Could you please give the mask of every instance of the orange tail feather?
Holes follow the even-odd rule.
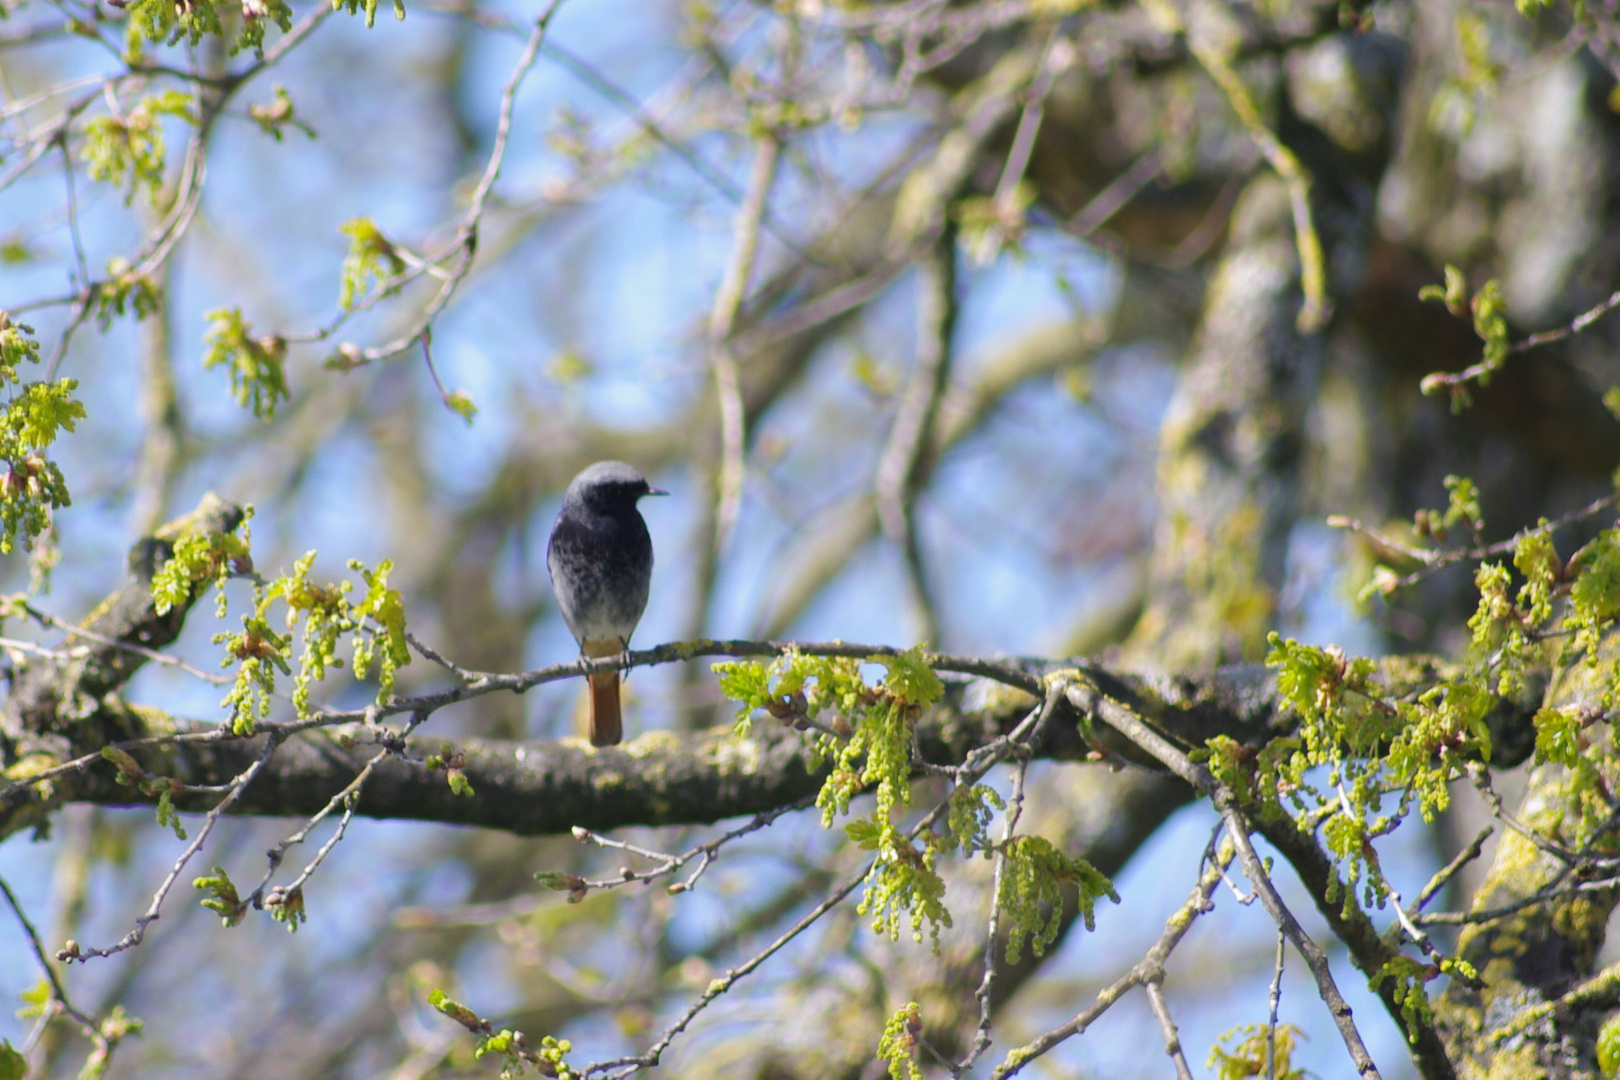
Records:
[[[590,740],[595,747],[616,746],[622,740],[622,722],[620,704],[620,679],[617,670],[589,676],[590,723],[589,732]]]

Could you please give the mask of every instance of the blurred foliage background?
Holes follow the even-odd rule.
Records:
[[[406,0],[403,19],[305,6],[242,4],[5,0],[0,14],[0,306],[35,329],[45,369],[75,379],[88,416],[51,451],[74,495],[38,548],[0,560],[8,585],[62,619],[79,619],[123,579],[129,545],[212,490],[254,507],[254,564],[268,575],[315,548],[321,573],[389,558],[416,636],[475,671],[520,671],[574,656],[544,574],[544,544],[566,482],[592,460],[629,460],[675,496],[644,506],[659,557],[640,645],[704,636],[929,643],[960,655],[1100,656],[1133,668],[1189,673],[1262,657],[1267,629],[1365,654],[1462,651],[1477,596],[1463,565],[1357,607],[1350,599],[1384,552],[1324,523],[1340,514],[1379,528],[1445,502],[1444,476],[1473,477],[1491,541],[1609,493],[1620,435],[1601,395],[1619,379],[1611,322],[1512,358],[1461,412],[1419,380],[1480,361],[1470,321],[1417,297],[1453,263],[1473,289],[1496,277],[1513,337],[1567,324],[1617,287],[1620,29],[1610,4],[1273,0],[657,3],[563,0],[530,71],[516,67],[539,11],[506,0]],[[610,874],[621,858],[574,841],[360,817],[306,890],[310,919],[295,937],[258,915],[227,931],[179,889],[141,947],[67,975],[78,1004],[99,1016],[117,1002],[146,1026],[112,1058],[112,1077],[484,1076],[465,1032],[426,1007],[434,986],[513,1027],[571,1038],[582,1063],[641,1047],[715,977],[803,914],[858,857],[810,812],[737,843],[692,894],[622,888],[574,904],[533,884],[535,870]],[[868,1077],[884,1019],[912,999],[947,1047],[972,1036],[988,862],[945,866],[957,919],[942,952],[876,937],[847,906],[708,1012],[666,1059],[676,1076]],[[1046,959],[1013,966],[998,985],[997,1048],[1006,1049],[1070,1015],[1140,955],[1187,893],[1215,815],[1154,774],[1045,762],[1032,769],[1024,826],[1112,873],[1125,904],[1101,906],[1096,934],[1071,923]],[[118,937],[181,849],[145,810],[74,804],[0,846],[0,869],[49,944]],[[1220,893],[1164,984],[1195,1065],[1229,1026],[1264,1021],[1275,937],[1268,918]],[[1135,998],[1034,1066],[1048,1075],[1160,1075],[1168,1069],[1147,1002]],[[552,740],[577,731],[573,680],[443,709],[427,735]],[[629,732],[696,730],[729,719],[706,665],[638,670],[628,681]],[[1386,869],[1409,895],[1472,837],[1490,810],[1465,783],[1448,813],[1389,838]],[[1311,1035],[1293,1060],[1342,1076],[1344,1055],[1309,978],[1290,964],[1280,1016]],[[296,819],[228,819],[201,858],[251,878]],[[219,687],[149,664],[127,693],[180,717],[220,719]],[[75,1073],[87,1047],[66,1025],[38,1032],[5,1009],[0,1029],[44,1077]],[[1332,953],[1384,1076],[1411,1075],[1400,1030]],[[0,918],[0,996],[13,1001],[39,978],[21,930]],[[173,651],[212,669],[218,625],[199,609]],[[676,850],[708,832],[673,827],[622,834],[653,850]],[[441,685],[444,673],[419,658],[400,675],[402,693]],[[133,47],[132,21],[168,19],[182,36]],[[232,393],[232,367],[275,408],[246,409]],[[505,90],[514,93],[497,181],[492,171]],[[336,681],[326,699],[353,705],[375,690]],[[1455,878],[1448,906],[1465,906],[1479,873]],[[224,34],[183,32],[212,11]]]

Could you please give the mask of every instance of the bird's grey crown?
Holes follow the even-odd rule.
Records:
[[[578,474],[569,485],[565,495],[565,503],[584,504],[596,509],[604,509],[627,504],[632,507],[639,498],[649,493],[651,489],[645,477],[631,465],[618,461],[602,461],[589,466]]]

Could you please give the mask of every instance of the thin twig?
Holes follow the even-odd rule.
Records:
[[[1620,1000],[1620,964],[1612,964],[1554,1001],[1545,1001],[1524,1007],[1513,1017],[1490,1032],[1488,1038],[1494,1043],[1499,1044],[1552,1017],[1578,1007],[1608,1007]]]
[[[1078,708],[1098,716],[1198,790],[1210,798],[1224,821],[1245,871],[1268,913],[1307,963],[1359,1075],[1370,1080],[1380,1075],[1353,1021],[1351,1010],[1337,987],[1325,954],[1302,928],[1277,891],[1250,840],[1250,826],[1231,791],[1203,766],[1194,762],[1122,704],[1088,686],[1076,683],[1068,691],[1071,702]]]
[[[917,336],[915,365],[875,471],[874,486],[879,519],[886,535],[902,548],[913,595],[923,621],[921,640],[937,642],[940,636],[938,613],[929,585],[914,521],[914,505],[922,458],[932,443],[940,403],[948,384],[954,352],[950,344],[957,316],[954,231],[946,228],[918,265]]]
[[[1142,154],[1122,173],[1100,191],[1083,207],[1071,217],[1059,225],[1064,231],[1083,240],[1108,221],[1136,195],[1159,175],[1162,169],[1162,158],[1158,147],[1153,147]]]
[[[1542,903],[1612,889],[1620,884],[1620,877],[1608,877],[1567,886],[1547,887],[1519,900],[1493,908],[1463,912],[1422,913],[1413,920],[1420,925],[1464,925],[1489,923]],[[1567,869],[1559,877],[1560,882],[1569,875]]]
[[[1274,974],[1269,991],[1265,1054],[1265,1080],[1276,1080],[1276,1060],[1275,1045],[1281,994],[1282,977],[1284,972],[1286,936],[1279,930],[1278,934]]]
[[[467,669],[455,663],[421,641],[412,632],[406,631],[407,643],[425,658],[443,668],[465,683],[473,682],[487,674]]]
[[[804,809],[814,804],[816,795],[808,795],[779,807],[757,814],[745,824],[734,828],[713,839],[698,844],[677,855],[649,850],[578,827],[572,830],[575,838],[601,847],[622,850],[659,863],[658,867],[649,871],[636,871],[623,866],[615,879],[581,880],[581,888],[612,888],[633,882],[650,882],[676,873],[697,859],[699,865],[687,879],[670,884],[669,891],[676,893],[690,891],[698,879],[712,862],[719,849],[735,840],[765,828],[781,817]]]
[[[600,1072],[610,1080],[620,1080],[644,1069],[657,1067],[664,1049],[714,1000],[728,991],[737,980],[751,973],[845,898],[871,874],[878,861],[874,859],[868,861],[858,874],[848,879],[817,906],[763,950],[739,967],[712,981],[704,993],[642,1054],[591,1064],[581,1074],[586,1078]],[[1025,739],[1031,742],[1039,738],[1061,695],[1061,685],[1055,681],[1041,702],[1012,733],[982,747],[970,754],[962,766],[960,783],[972,785],[998,762],[1019,751]],[[947,795],[903,834],[908,843],[932,827],[949,809],[951,797]]]
[[[1549,522],[1524,528],[1509,538],[1489,545],[1475,545],[1467,548],[1443,550],[1418,547],[1400,540],[1348,516],[1331,516],[1325,520],[1330,527],[1346,529],[1366,536],[1376,545],[1384,547],[1423,564],[1421,568],[1390,583],[1387,592],[1411,585],[1437,570],[1459,562],[1481,560],[1513,553],[1521,542],[1528,537],[1540,533],[1550,534],[1591,517],[1620,502],[1620,492],[1614,492],[1598,498],[1586,505]]]
[[[93,1040],[98,1038],[97,1026],[92,1018],[73,1006],[54,966],[49,960],[37,930],[27,916],[15,894],[4,878],[0,876],[0,894],[3,894],[25,934],[50,987],[53,999],[60,1012],[70,1017],[87,1037]]]
[[[263,878],[241,905],[259,908],[263,904],[266,887],[290,848],[303,843],[313,829],[340,805],[345,809],[333,835],[317,852],[311,861],[295,879],[282,889],[285,896],[299,890],[342,838],[358,806],[362,789],[378,765],[387,757],[398,755],[405,740],[428,717],[427,713],[416,713],[400,732],[385,729],[382,749],[370,759],[354,778],[296,832],[282,841],[267,853],[268,868]]]
[[[1520,341],[1510,344],[1505,352],[1509,356],[1519,354],[1544,345],[1560,342],[1581,332],[1620,305],[1620,291],[1617,291],[1597,305],[1578,315],[1569,323],[1560,327],[1532,334]],[[1427,375],[1421,384],[1425,394],[1441,388],[1451,389],[1472,381],[1488,377],[1502,366],[1504,358],[1494,361],[1481,361],[1457,372],[1437,372]]]
[[[636,126],[686,164],[702,179],[731,202],[741,205],[746,203],[748,196],[689,145],[658,122],[635,97],[577,54],[556,43],[547,43],[542,50],[543,56],[554,61],[618,106]],[[760,226],[807,263],[816,264],[823,262],[791,233],[785,224],[766,207],[762,213]]]
[[[137,918],[135,927],[114,945],[107,948],[83,948],[63,950],[58,956],[65,961],[87,962],[90,958],[110,956],[141,944],[148,926],[159,918],[163,903],[189,861],[204,845],[222,815],[263,768],[282,741],[272,732],[260,754],[251,765],[232,782],[229,792],[207,814],[203,825],[176,861],[156,892],[146,912]]]
[[[58,145],[62,153],[64,181],[67,192],[67,217],[77,272],[75,286],[82,289],[88,285],[90,277],[80,228],[73,163],[65,131],[58,137]]]
[[[1494,833],[1494,826],[1488,826],[1481,830],[1472,842],[1449,861],[1443,868],[1436,872],[1415,898],[1407,914],[1416,916],[1434,895],[1442,888],[1468,863],[1481,855],[1483,843]]]
[[[1321,242],[1312,219],[1309,196],[1311,177],[1297,157],[1265,122],[1247,84],[1233,68],[1235,42],[1221,41],[1187,26],[1171,0],[1144,0],[1144,4],[1160,21],[1185,33],[1190,51],[1216,83],[1258,149],[1285,184],[1291,205],[1304,301],[1295,324],[1301,334],[1318,331],[1326,324],[1332,308],[1326,290],[1325,261]]]
[[[1162,976],[1163,966],[1198,916],[1214,908],[1211,898],[1219,884],[1222,869],[1218,861],[1204,869],[1187,902],[1170,917],[1160,938],[1130,971],[1100,992],[1092,1003],[1070,1020],[1048,1031],[1033,1041],[1010,1052],[992,1074],[992,1080],[1005,1080],[1064,1041],[1083,1032],[1131,989],[1145,984],[1156,975]],[[1222,853],[1227,860],[1232,857],[1228,850]]]
[[[1145,981],[1144,987],[1152,1010],[1160,1026],[1165,1039],[1166,1053],[1171,1057],[1176,1069],[1178,1080],[1194,1080],[1179,1039],[1179,1033],[1168,1008],[1162,989],[1163,971],[1161,970]]]
[[[962,1061],[951,1066],[952,1075],[959,1077],[968,1071],[991,1045],[990,1034],[994,986],[996,973],[995,953],[1000,927],[1000,900],[1006,867],[1006,851],[1015,831],[1022,807],[1028,762],[1020,761],[1014,770],[1013,787],[1004,819],[1001,840],[997,846],[992,877],[990,910],[988,915],[983,958],[984,971],[975,995],[979,1005],[979,1020],[973,1042]]]
[[[431,326],[424,326],[420,336],[425,363],[433,383],[439,394],[442,402],[446,407],[459,415],[464,415],[454,402],[452,395],[441,379],[433,359],[431,343],[432,337]]]
[[[405,333],[384,344],[359,350],[351,364],[363,364],[389,358],[411,348],[449,302],[472,267],[486,205],[503,164],[510,137],[515,100],[519,89],[535,62],[551,21],[563,0],[551,0],[535,21],[525,48],[503,87],[494,142],[484,170],[469,202],[469,208],[446,251],[438,260],[455,258],[455,265],[442,280],[438,289]]]
[[[214,685],[224,685],[234,681],[232,677],[202,670],[181,659],[135,643],[112,638],[67,621],[35,607],[27,602],[12,600],[12,607],[20,607],[31,619],[64,631],[69,635],[64,639],[63,646],[74,637],[80,637],[102,645],[126,651],[160,665],[174,668],[194,677]]]

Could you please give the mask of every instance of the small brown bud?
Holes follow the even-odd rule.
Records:
[[[326,367],[333,370],[346,371],[365,364],[363,353],[354,343],[345,342],[339,346],[335,354],[326,360]]]

